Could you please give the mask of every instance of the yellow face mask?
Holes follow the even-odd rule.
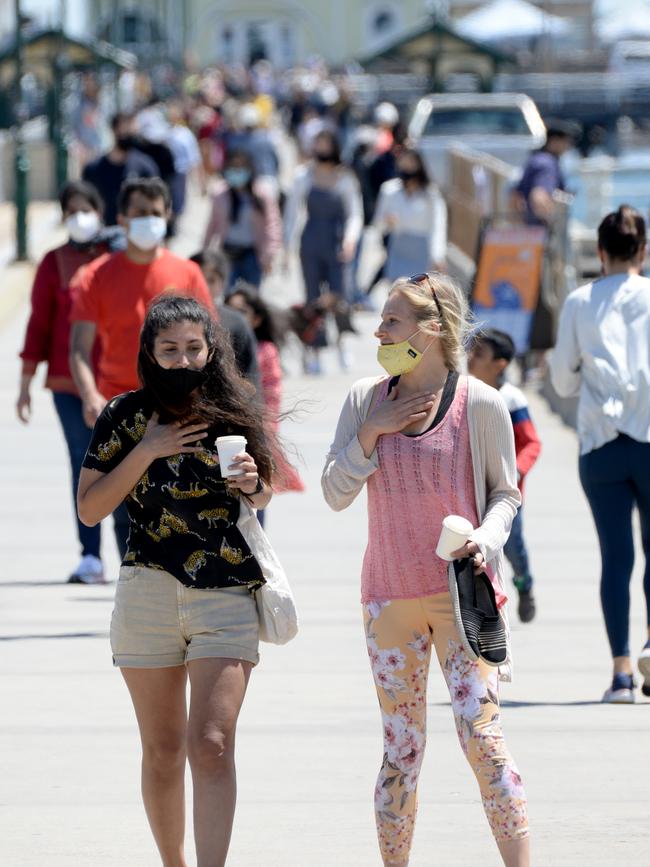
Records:
[[[377,351],[377,360],[390,376],[398,376],[409,373],[415,369],[421,360],[424,353],[429,347],[427,346],[423,352],[418,351],[409,341],[419,332],[416,331],[407,339],[398,343],[392,344],[380,344]]]

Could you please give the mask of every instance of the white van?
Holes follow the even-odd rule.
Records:
[[[468,94],[432,94],[419,99],[409,126],[408,135],[422,155],[434,181],[444,190],[449,177],[447,152],[452,147],[463,147],[490,154],[517,168],[522,168],[530,152],[545,144],[546,132],[544,123],[534,102],[525,94],[492,93],[488,94],[472,93]]]
[[[632,76],[639,75],[647,80],[650,76],[650,40],[624,40],[615,44],[612,48],[609,59],[609,72]]]

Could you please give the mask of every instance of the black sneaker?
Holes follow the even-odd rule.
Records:
[[[489,665],[498,666],[506,662],[507,652],[505,626],[498,612],[494,590],[487,575],[474,573],[474,559],[465,558],[450,564],[448,572],[450,591],[455,620],[462,646],[470,659],[475,662],[480,658]]]
[[[461,643],[468,657],[473,661],[477,661],[479,657],[479,650],[478,637],[485,615],[476,605],[476,597],[474,569],[473,559],[465,558],[461,560],[455,560],[449,564],[448,573],[448,579],[453,611],[455,620]]]
[[[521,622],[526,623],[530,622],[534,619],[536,612],[536,602],[532,590],[526,590],[522,591],[518,591],[519,596],[518,603],[518,615]]]
[[[507,658],[507,648],[505,624],[498,611],[494,589],[486,573],[482,573],[475,576],[477,601],[477,606],[485,614],[479,635],[479,654],[482,660],[489,665],[496,667],[505,663]]]

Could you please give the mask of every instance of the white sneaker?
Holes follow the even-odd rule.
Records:
[[[611,687],[603,694],[602,703],[627,704],[635,703],[635,694],[634,690],[635,684],[632,675],[621,673],[614,675]]]
[[[638,668],[640,673],[644,679],[641,689],[644,696],[650,697],[650,642],[649,640],[642,650],[638,659]]]
[[[93,555],[87,555],[83,556],[78,566],[72,573],[68,579],[68,583],[95,584],[105,584],[105,579],[102,561]]]
[[[342,346],[339,346],[338,351],[338,356],[340,368],[342,372],[346,372],[350,370],[354,363],[354,359],[352,353],[346,348]]]
[[[318,376],[322,374],[322,367],[319,355],[314,353],[304,359],[304,372],[308,375]]]

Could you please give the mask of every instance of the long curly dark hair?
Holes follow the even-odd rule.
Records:
[[[161,420],[175,420],[202,421],[217,427],[222,435],[239,434],[246,437],[248,450],[254,457],[261,477],[269,483],[274,473],[273,445],[265,428],[261,403],[255,398],[255,388],[239,372],[228,333],[216,322],[209,310],[193,298],[174,295],[164,295],[155,300],[149,308],[141,331],[138,359],[138,374],[143,387],[160,413]],[[205,382],[191,394],[185,406],[172,405],[165,394],[156,389],[152,371],[157,363],[154,358],[154,343],[159,333],[181,322],[192,322],[202,326],[209,351],[208,361],[204,369],[208,375]]]

